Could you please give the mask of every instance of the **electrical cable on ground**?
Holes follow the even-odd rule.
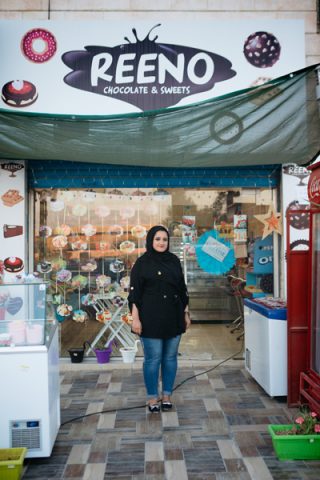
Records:
[[[125,411],[142,408],[146,408],[146,404],[142,404],[144,405],[139,405],[128,407],[119,408],[115,408],[107,410],[103,410],[99,412],[95,412],[75,417],[64,422],[59,426],[62,427],[68,424],[84,418],[96,415],[107,413],[113,413],[119,411]],[[197,377],[208,373],[214,370],[223,364],[232,359],[238,355],[243,351],[244,341],[242,341],[241,349],[235,353],[226,358],[214,366],[204,371],[186,378],[173,388],[173,392],[180,388],[184,384],[192,379]],[[160,399],[157,400],[160,401]]]

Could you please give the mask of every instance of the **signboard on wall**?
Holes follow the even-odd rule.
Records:
[[[269,80],[305,67],[304,32],[304,20],[270,20],[266,19],[244,20],[182,22],[176,21],[139,21],[129,17],[120,21],[73,22],[53,21],[0,21],[0,53],[1,57],[0,84],[2,95],[0,107],[4,109],[79,115],[109,115],[161,109],[185,105],[264,83]]]
[[[26,225],[25,221],[26,217],[25,184],[25,166],[23,161],[9,161],[1,160],[0,165],[0,261],[3,268],[5,281],[11,282],[17,274],[23,274],[25,267],[25,235]]]

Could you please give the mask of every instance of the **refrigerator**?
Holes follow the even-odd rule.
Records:
[[[0,284],[0,305],[1,310],[0,325],[0,373],[1,383],[0,406],[0,448],[6,448],[27,447],[27,457],[50,457],[60,425],[59,349],[58,328],[56,320],[50,316],[46,300],[46,283],[39,283],[25,284]]]

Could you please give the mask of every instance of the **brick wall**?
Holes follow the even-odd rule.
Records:
[[[0,19],[12,19],[31,20],[35,19],[70,20],[118,20],[127,16],[129,11],[133,18],[149,20],[170,19],[184,20],[211,19],[215,20],[238,19],[249,19],[262,17],[270,19],[304,19],[305,23],[306,47],[306,65],[320,63],[320,35],[317,31],[317,4],[320,0],[159,0],[155,2],[148,0],[9,0],[0,0]]]

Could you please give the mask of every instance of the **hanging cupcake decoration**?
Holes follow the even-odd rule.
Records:
[[[62,269],[57,272],[56,277],[57,281],[61,283],[66,283],[70,281],[72,277],[72,273],[70,270],[64,269]]]
[[[127,254],[131,254],[135,249],[135,243],[127,240],[120,243],[119,248],[121,252]]]
[[[158,208],[157,204],[153,202],[148,205],[147,206],[145,210],[148,215],[152,216],[157,214],[158,212]]]
[[[61,322],[65,320],[66,318],[70,317],[73,311],[73,307],[70,305],[66,303],[59,305],[56,310],[56,316],[58,321]]]
[[[68,243],[68,240],[66,236],[62,235],[58,235],[52,239],[52,243],[53,247],[57,249],[61,249],[65,247]]]
[[[122,236],[124,232],[122,226],[116,224],[109,227],[109,234],[118,236]]]
[[[116,273],[122,273],[120,272],[124,271],[124,262],[118,259],[117,259],[112,262],[111,262],[109,267],[111,272]]]
[[[87,283],[87,278],[84,276],[79,274],[74,277],[73,276],[72,282],[71,284],[73,288],[81,290],[82,289],[86,287],[88,282]]]
[[[67,265],[67,262],[63,259],[59,257],[54,257],[56,258],[51,259],[52,270],[57,271],[61,269],[65,269]]]
[[[72,214],[75,216],[80,217],[84,216],[87,212],[87,206],[82,204],[77,204],[73,206],[72,210]]]
[[[101,312],[96,313],[96,320],[101,323],[105,323],[111,320],[112,316],[110,311],[106,309]]]
[[[125,290],[127,290],[129,288],[130,282],[130,277],[127,275],[123,277],[120,280],[120,286]]]
[[[118,308],[119,307],[123,306],[125,301],[124,298],[118,295],[115,295],[112,299],[112,303],[114,306]]]
[[[54,212],[59,212],[63,210],[65,206],[64,201],[60,200],[51,199],[49,202],[49,209]]]
[[[54,230],[54,234],[57,235],[68,236],[70,235],[72,231],[70,226],[66,224],[60,224],[62,225],[58,225]]]
[[[135,225],[131,230],[132,235],[137,238],[143,238],[145,237],[147,232],[145,227],[141,225]]]
[[[111,278],[110,276],[102,275],[98,275],[96,278],[96,284],[98,288],[104,288],[110,285],[111,283]]]
[[[63,200],[65,202],[73,202],[76,197],[76,195],[75,191],[72,191],[66,190],[64,191],[60,191],[59,195],[62,201]]]
[[[80,239],[74,240],[76,241],[71,242],[71,249],[75,251],[80,250],[87,250],[88,246],[87,242],[84,241]]]
[[[37,266],[37,272],[41,273],[46,274],[51,272],[53,268],[52,265],[52,263],[44,260],[44,261],[39,263]]]
[[[110,215],[111,212],[109,207],[108,207],[104,205],[100,205],[95,208],[95,213],[98,217],[103,218],[104,218]]]
[[[81,231],[86,237],[90,237],[95,235],[97,231],[96,227],[93,225],[89,223],[87,224],[86,224],[81,227]]]
[[[87,306],[94,305],[96,302],[96,296],[94,294],[90,293],[81,296],[81,304],[85,306]]]
[[[96,270],[98,267],[97,263],[95,259],[88,259],[86,263],[82,265],[81,266],[81,270],[84,272],[90,272],[90,273]]]
[[[52,234],[52,229],[51,227],[46,225],[41,225],[39,229],[39,236],[43,238],[47,238],[51,236]]]
[[[110,243],[107,241],[101,240],[100,242],[96,242],[96,248],[99,250],[104,251],[110,249],[111,247]]]
[[[72,318],[75,322],[80,323],[85,323],[88,319],[89,318],[87,313],[83,310],[82,309],[78,309],[74,311],[73,318]]]
[[[120,212],[120,217],[125,220],[131,218],[135,215],[135,209],[132,207],[123,207],[122,209],[121,207],[119,214]]]
[[[125,323],[129,325],[131,325],[133,320],[132,317],[131,313],[129,312],[127,312],[127,313],[121,316],[121,320]]]

